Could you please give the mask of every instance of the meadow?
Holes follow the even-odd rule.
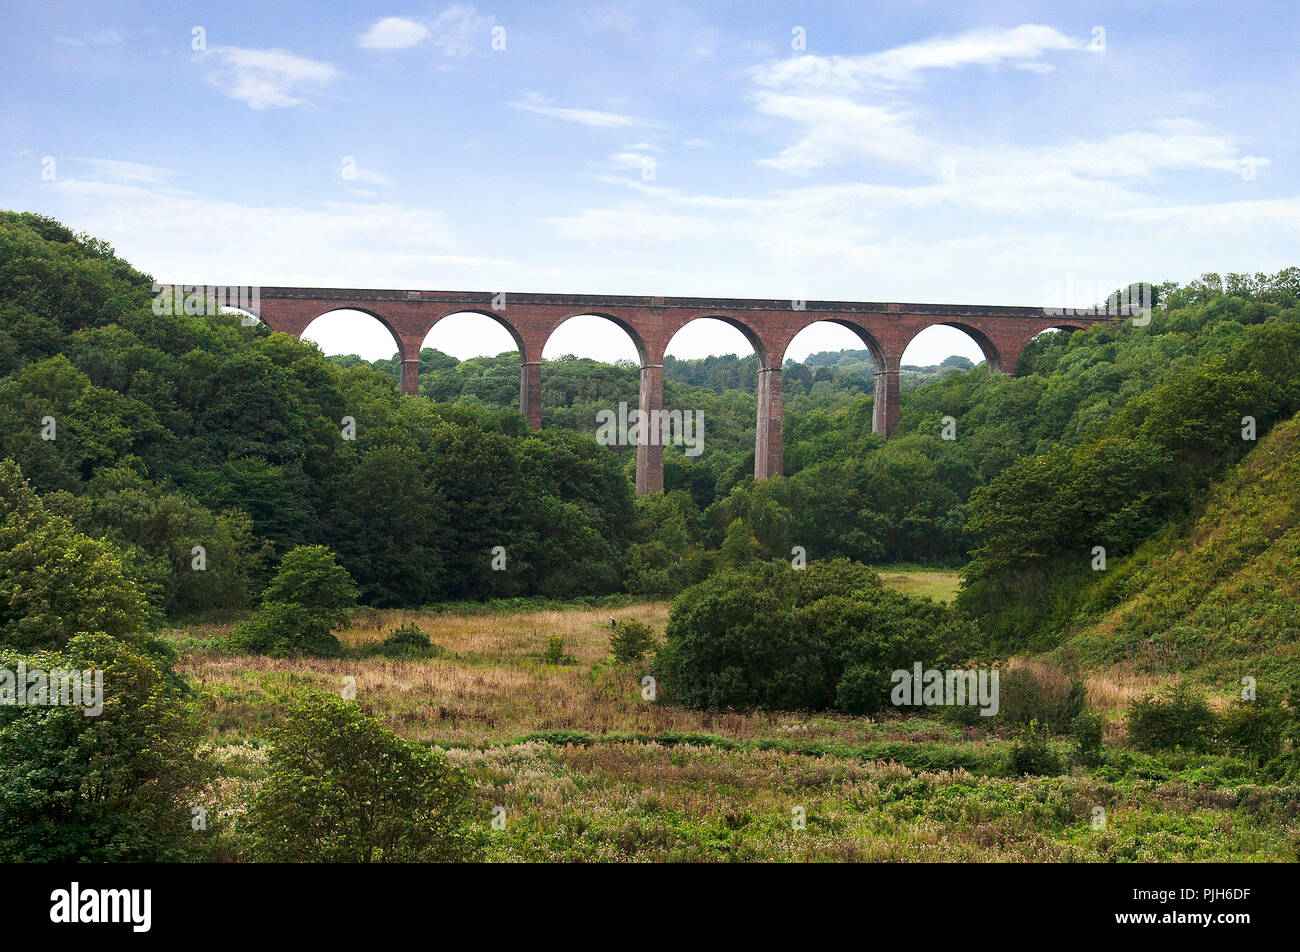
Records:
[[[793,861],[860,860],[1295,861],[1300,850],[1296,788],[1263,785],[1249,763],[1224,756],[1176,753],[1154,757],[1124,748],[1120,716],[1132,696],[1159,682],[1152,676],[1111,671],[1088,680],[1092,700],[1108,718],[1106,754],[1101,763],[1055,776],[1016,776],[1007,767],[1011,736],[942,717],[883,717],[693,711],[643,699],[644,664],[615,664],[609,650],[609,616],[642,620],[661,637],[670,606],[665,602],[639,602],[618,607],[504,611],[362,611],[343,633],[343,657],[284,659],[226,654],[213,645],[226,629],[212,625],[170,632],[180,657],[176,670],[193,684],[222,778],[210,793],[216,823],[234,824],[265,770],[264,732],[288,700],[307,691],[354,692],[361,707],[409,740],[439,746],[475,780],[490,860]],[[417,623],[438,647],[415,656],[386,658],[372,652],[399,624]],[[945,572],[883,571],[896,584],[943,585]],[[504,807],[505,829],[491,829],[494,807]],[[564,641],[558,664],[550,644],[554,637]],[[1066,757],[1068,740],[1051,742]]]

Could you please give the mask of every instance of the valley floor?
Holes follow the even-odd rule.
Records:
[[[425,658],[348,657],[330,660],[286,660],[222,654],[209,645],[221,628],[188,629],[171,635],[182,657],[177,669],[196,687],[224,778],[215,792],[218,817],[235,821],[266,768],[261,737],[287,699],[306,691],[340,692],[353,683],[358,704],[406,738],[441,746],[476,779],[486,830],[495,806],[505,807],[506,829],[491,832],[487,858],[498,860],[718,860],[1295,861],[1300,855],[1297,789],[1252,784],[1250,766],[1227,757],[1172,756],[1158,759],[1111,747],[1103,765],[1057,777],[1013,777],[1006,768],[1009,738],[935,717],[854,718],[822,715],[707,713],[642,700],[642,666],[612,664],[608,645],[610,609],[502,613],[373,612],[342,634],[352,653],[381,640],[403,622],[417,622],[444,653]],[[662,635],[669,605],[654,601],[611,610],[615,616],[640,618]],[[565,664],[543,661],[549,638],[564,641]],[[1097,807],[1105,809],[1105,829],[1094,829]]]

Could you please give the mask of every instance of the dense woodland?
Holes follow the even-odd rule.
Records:
[[[422,400],[397,395],[394,366],[323,357],[313,345],[241,324],[236,315],[158,318],[149,308],[151,280],[114,256],[110,248],[38,216],[7,213],[0,225],[0,442],[49,509],[85,535],[108,540],[151,601],[172,617],[250,607],[279,556],[296,545],[327,545],[356,581],[364,604],[390,606],[511,596],[671,595],[724,565],[788,556],[797,544],[813,559],[963,565],[973,552],[963,602],[1004,636],[1036,631],[1067,608],[1053,593],[1089,567],[1084,555],[1095,543],[1120,558],[1169,521],[1187,517],[1213,477],[1254,445],[1240,437],[1242,415],[1255,417],[1258,436],[1300,407],[1297,306],[1300,269],[1269,276],[1209,275],[1183,288],[1164,284],[1151,324],[1043,335],[1027,348],[1015,378],[958,360],[916,375],[904,391],[900,429],[890,441],[871,433],[870,374],[864,351],[819,356],[786,371],[785,479],[753,482],[753,358],[675,361],[667,369],[666,406],[704,411],[706,452],[694,459],[667,447],[664,494],[637,499],[631,490],[635,448],[600,447],[593,438],[595,410],[636,398],[636,369],[580,360],[549,362],[544,371],[545,428],[530,432],[517,411],[517,356],[458,361],[428,349],[420,357]],[[508,571],[491,570],[491,549],[506,547]],[[207,571],[190,571],[193,546],[206,549]],[[957,440],[942,440],[940,418],[957,418]],[[343,439],[343,417],[355,418],[355,440]],[[57,439],[42,438],[45,418],[53,418]]]
[[[958,359],[908,372],[899,430],[889,441],[871,433],[871,367],[864,351],[823,354],[786,368],[785,477],[753,481],[754,359],[729,357],[666,363],[665,406],[704,412],[705,454],[665,453],[666,493],[635,497],[632,450],[597,445],[594,411],[636,398],[636,369],[584,360],[551,361],[543,368],[544,429],[533,433],[516,410],[519,365],[512,355],[459,362],[435,351],[421,353],[420,397],[397,394],[393,362],[324,357],[314,345],[243,324],[237,314],[159,317],[151,311],[151,279],[115,256],[111,247],[38,215],[3,212],[0,221],[0,647],[9,663],[25,657],[105,667],[129,686],[115,701],[131,718],[32,717],[7,709],[0,721],[0,771],[8,785],[0,820],[0,854],[28,858],[175,858],[185,792],[208,776],[195,753],[199,731],[159,630],[187,619],[236,619],[232,652],[335,654],[352,606],[399,607],[520,597],[679,596],[656,665],[670,702],[698,708],[835,709],[854,716],[881,710],[883,674],[918,652],[947,663],[1053,648],[1073,637],[1080,652],[1098,651],[1078,627],[1159,586],[1161,556],[1198,533],[1228,484],[1251,472],[1249,453],[1300,411],[1300,269],[1162,285],[1152,321],[1042,336],[1025,349],[1015,378]],[[274,793],[296,789],[312,743],[340,744],[349,731],[426,778],[445,764],[368,730],[352,709],[324,703],[298,712],[318,735],[284,733],[249,834],[251,855],[285,859],[283,825],[306,821]],[[962,567],[964,587],[951,607],[884,591],[866,566],[885,562]],[[388,857],[469,856],[460,834],[433,846],[395,833]],[[102,751],[126,750],[114,770],[92,760],[55,770],[70,731]],[[460,816],[464,805],[418,789],[396,815]],[[36,856],[27,829],[59,831],[58,848]],[[158,770],[132,758],[147,752],[171,763],[164,783],[139,785]],[[1259,603],[1293,631],[1294,600]],[[396,649],[433,650],[420,632],[395,632]],[[786,571],[796,545],[814,565],[805,575]],[[104,770],[102,797],[71,793]],[[1179,595],[1167,591],[1156,602],[1174,624]],[[942,417],[956,418],[956,439],[943,439]],[[504,548],[505,571],[493,570],[495,547]],[[360,858],[345,843],[330,858]],[[1097,573],[1097,547],[1112,564]]]

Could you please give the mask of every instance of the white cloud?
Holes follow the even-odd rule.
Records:
[[[894,87],[916,83],[924,70],[955,69],[971,66],[1009,67],[1040,72],[1050,71],[1054,66],[1043,58],[1049,52],[1088,50],[1088,41],[1071,39],[1053,28],[1039,25],[1023,25],[1010,29],[973,31],[955,36],[937,37],[875,53],[850,56],[828,56],[808,55],[776,60],[752,69],[751,74],[758,85],[775,89],[795,89],[805,92],[854,92],[869,88]]]
[[[368,166],[360,165],[354,161],[340,173],[345,180],[361,182],[379,186],[387,187],[392,184],[388,176]]]
[[[804,127],[805,131],[801,138],[774,157],[760,160],[759,164],[800,175],[806,175],[821,167],[851,158],[872,158],[893,164],[915,164],[924,160],[930,151],[929,143],[913,129],[910,114],[900,109],[860,103],[839,95],[799,96],[773,94],[761,96],[757,104],[760,111],[777,118],[787,119]]]
[[[218,64],[208,75],[207,80],[228,97],[244,102],[254,109],[282,108],[301,104],[306,93],[323,89],[342,74],[332,64],[314,60],[279,49],[254,49],[224,46],[211,47],[207,55],[217,58]]]
[[[439,214],[394,203],[335,202],[311,208],[210,201],[193,194],[133,185],[63,179],[55,183],[59,198],[66,203],[65,221],[112,242],[126,259],[164,280],[241,284],[344,283],[361,288],[405,278],[392,286],[405,286],[417,273],[411,264],[431,261],[431,254],[454,252],[455,236]],[[185,228],[185,241],[176,241],[177,227]]]
[[[531,92],[522,100],[509,104],[516,108],[569,122],[601,128],[624,128],[640,126],[649,127],[663,127],[660,122],[619,113],[587,109],[551,106],[546,98]]]
[[[640,170],[645,167],[648,160],[653,162],[653,157],[643,153],[633,152],[617,152],[609,155],[609,163],[612,168],[626,170]]]
[[[429,35],[429,28],[414,20],[401,17],[386,17],[374,22],[358,39],[358,46],[369,49],[403,49],[417,45]]]
[[[803,56],[774,60],[750,70],[756,107],[764,114],[794,123],[800,130],[795,141],[778,154],[759,163],[800,176],[846,160],[870,159],[914,168],[934,155],[934,150],[916,128],[915,112],[899,97],[899,90],[917,85],[926,70],[952,70],[970,66],[1001,67],[1047,71],[1053,66],[1043,58],[1050,52],[1087,50],[1088,41],[1074,40],[1047,26],[1023,25],[1012,29],[971,31],[962,35],[934,38],[875,53],[852,56]]]
[[[480,15],[472,4],[454,4],[443,11],[430,23],[434,43],[447,56],[466,56],[486,46],[490,38],[491,27],[495,24],[495,17]]]
[[[451,57],[465,57],[486,46],[496,17],[481,15],[473,4],[457,3],[446,8],[434,18],[421,20],[405,17],[385,17],[374,22],[358,39],[358,45],[364,48],[386,50],[411,48],[428,40],[445,55]]]

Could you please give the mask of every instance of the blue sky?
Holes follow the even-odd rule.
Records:
[[[255,4],[6,2],[0,59],[0,206],[49,214],[113,243],[121,255],[166,282],[882,300],[1040,305],[1063,283],[1111,288],[1133,280],[1189,280],[1204,271],[1271,271],[1300,262],[1299,5],[1288,3],[718,3]],[[630,341],[594,317],[564,325],[545,353],[631,359]],[[460,356],[508,350],[511,342],[488,318],[440,324],[427,343]],[[391,342],[361,322],[325,317],[311,331],[328,352],[392,353]],[[704,321],[681,332],[668,351],[683,356],[745,351],[738,331]],[[980,352],[960,332],[935,328],[908,348],[907,363]],[[845,330],[816,326],[797,338],[789,356],[860,344]]]

